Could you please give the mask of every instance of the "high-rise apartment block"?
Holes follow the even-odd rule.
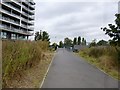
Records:
[[[34,27],[34,20],[35,8],[35,4],[33,0],[5,0],[7,1],[3,0],[0,0],[0,37],[4,39],[11,39],[26,40],[28,39],[28,37],[33,35]]]

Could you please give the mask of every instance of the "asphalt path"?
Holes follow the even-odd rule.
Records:
[[[94,66],[86,62],[86,61],[79,57],[75,55],[75,54],[64,49],[58,49],[56,53],[53,61],[50,68],[46,78],[42,86],[42,88],[118,88],[118,81],[112,78],[98,69]]]

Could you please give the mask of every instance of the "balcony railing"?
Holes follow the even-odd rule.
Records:
[[[34,5],[30,5],[29,1],[30,2],[33,2],[33,0],[20,0],[29,6],[30,7],[34,9],[35,9],[35,6]]]
[[[28,9],[30,8],[23,6],[25,5],[22,5],[23,9],[27,11],[28,13],[26,14],[30,13],[34,15],[35,11],[33,10]]]
[[[3,17],[0,18],[3,20],[5,20],[11,22],[15,24],[20,25],[20,22],[18,22],[9,18]]]
[[[28,13],[22,12],[23,15],[27,17],[29,16]]]
[[[21,24],[22,27],[27,28],[27,25]]]
[[[33,21],[29,21],[28,23],[34,25],[34,22]]]
[[[30,27],[29,25],[28,29],[33,31],[34,29],[34,27]]]
[[[29,18],[34,19],[36,17],[34,16],[29,16]]]
[[[20,16],[15,14],[3,9],[0,9],[0,11],[1,11],[8,14],[9,15],[15,17],[20,18]]]
[[[7,26],[1,25],[0,26],[1,29],[6,29],[7,31],[14,32],[27,35],[33,35],[33,33],[31,33],[28,31],[26,31],[22,29],[20,30],[21,29],[12,28],[14,27],[11,28]]]
[[[13,6],[9,3],[8,2],[6,3],[2,3],[8,7],[12,8],[14,10],[19,12],[20,13],[21,13],[21,9],[19,9]]]
[[[22,5],[18,2],[20,1],[14,0],[10,0],[12,1],[18,5],[20,6]]]
[[[28,19],[26,19],[22,17],[21,18],[22,20],[26,22],[28,22]]]

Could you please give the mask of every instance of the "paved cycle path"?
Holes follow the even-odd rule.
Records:
[[[58,49],[55,55],[55,57],[51,65],[50,69],[46,78],[43,84],[42,88],[118,88],[118,81],[114,79],[102,72],[98,69],[95,66],[91,65],[85,61],[83,59],[64,49]]]

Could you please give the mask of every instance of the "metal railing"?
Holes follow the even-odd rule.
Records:
[[[14,0],[10,0],[12,1],[20,6],[22,5],[18,2],[20,1]]]
[[[33,25],[31,28],[29,25],[28,29],[30,30],[34,30],[34,29]]]
[[[9,18],[3,17],[2,18],[2,19],[13,23],[16,24],[20,25],[20,22],[18,22]]]
[[[28,23],[34,25],[34,22],[33,21],[29,21]]]
[[[27,28],[27,25],[21,24],[21,26]]]
[[[22,17],[21,18],[22,20],[26,22],[28,22],[28,19],[26,19]]]
[[[29,16],[29,18],[34,19],[36,17],[34,16]]]
[[[19,12],[20,13],[21,13],[21,9],[19,9],[13,6],[9,3],[8,2],[6,3],[2,3],[5,5],[13,9],[14,10]]]
[[[8,14],[9,15],[13,16],[14,17],[20,18],[21,17],[17,15],[6,10],[2,9],[0,9],[0,11],[1,11]]]
[[[29,15],[29,13],[33,14],[34,16],[35,11],[33,10],[28,9],[30,8],[23,6],[25,5],[22,5],[23,9],[25,9],[28,13],[25,13]]]
[[[29,16],[28,13],[22,12],[23,15],[27,17]]]
[[[18,33],[28,35],[33,35],[33,33],[31,33],[28,31],[26,31],[22,29],[21,30],[13,27],[10,28],[10,27],[2,25],[0,25],[0,28],[3,29],[7,29],[7,31],[15,32]]]
[[[34,9],[35,9],[35,6],[34,5],[30,5],[29,1],[30,2],[34,2],[31,0],[20,0],[29,6],[30,7]]]

